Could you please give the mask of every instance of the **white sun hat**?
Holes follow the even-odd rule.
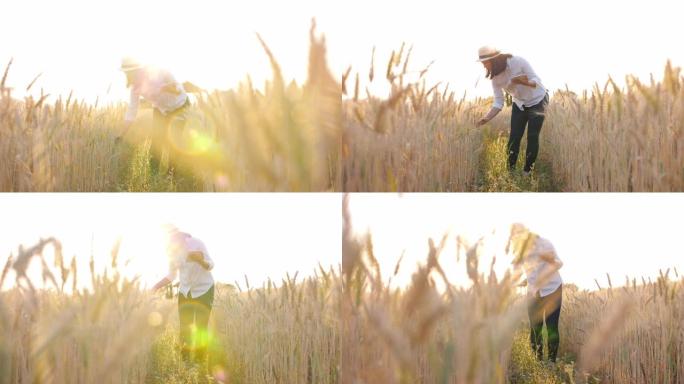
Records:
[[[476,61],[481,62],[486,61],[494,58],[500,55],[501,53],[499,50],[492,46],[481,46],[483,47],[479,48],[478,53],[479,59]]]
[[[165,234],[170,235],[180,232],[179,228],[175,225],[169,222],[166,222],[161,225],[162,230]]]
[[[121,71],[126,72],[142,68],[143,67],[141,63],[134,59],[130,57],[125,57],[122,59],[121,70]]]
[[[510,229],[511,236],[521,235],[529,232],[529,230],[525,224],[518,222],[514,222],[516,223],[511,224]]]

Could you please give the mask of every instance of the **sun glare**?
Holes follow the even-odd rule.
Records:
[[[11,57],[15,59],[8,81],[19,98],[35,75],[42,74],[31,91],[39,95],[41,88],[53,96],[66,95],[73,91],[75,97],[92,102],[98,97],[100,103],[126,101],[125,81],[119,69],[122,57],[130,56],[146,64],[170,70],[180,81],[189,81],[205,89],[227,89],[235,87],[249,75],[258,89],[272,77],[269,61],[256,37],[256,32],[261,35],[274,53],[287,80],[293,79],[301,84],[306,77],[309,25],[313,17],[324,23],[330,13],[319,5],[302,2],[288,5],[261,1],[241,3],[239,8],[223,2],[197,1],[191,6],[181,1],[144,1],[93,2],[78,0],[67,0],[58,3],[34,0],[16,3],[6,12],[0,34],[14,37],[5,40],[0,48],[0,65],[3,69]],[[45,44],[45,31],[50,31],[50,38],[60,44]],[[25,29],[26,19],[41,27]],[[283,12],[291,13],[286,20],[279,16]]]
[[[468,286],[469,280],[465,272],[465,248],[482,239],[478,270],[488,276],[491,265],[499,278],[511,267],[511,255],[505,252],[512,222],[524,222],[530,230],[551,241],[564,264],[562,274],[564,279],[584,289],[596,289],[596,280],[605,281],[607,271],[618,276],[623,283],[625,276],[655,278],[660,270],[674,267],[683,270],[680,258],[668,251],[678,247],[679,242],[674,230],[666,224],[644,228],[621,220],[624,204],[630,204],[629,196],[617,197],[576,196],[572,198],[549,195],[534,197],[534,208],[528,203],[521,203],[517,196],[469,195],[468,201],[438,194],[411,194],[379,197],[372,195],[352,195],[349,205],[355,234],[362,237],[368,230],[372,235],[374,255],[378,258],[385,281],[393,274],[400,257],[402,261],[397,275],[392,278],[392,286],[406,286],[410,281],[416,265],[427,263],[429,237],[437,244],[445,233],[449,237],[439,260],[452,284]],[[635,207],[633,214],[639,217],[660,217],[676,203],[664,200],[651,202],[652,206]],[[657,254],[657,258],[643,259],[645,253]],[[463,246],[458,252],[456,245],[460,237]],[[640,240],[636,242],[627,240],[638,236]],[[588,222],[587,216],[598,217]],[[405,221],[397,218],[412,218]]]
[[[164,252],[165,250],[164,245],[166,240],[161,229],[161,223],[157,222],[152,222],[147,224],[136,223],[121,231],[117,228],[111,228],[110,236],[120,236],[121,242],[120,255],[120,259],[123,263],[123,272],[129,277],[140,276],[141,282],[151,285],[167,272],[167,265]]]

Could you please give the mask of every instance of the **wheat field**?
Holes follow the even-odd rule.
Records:
[[[408,70],[412,50],[403,45],[392,53],[386,66],[376,71],[374,51],[369,72],[353,72],[351,66],[342,76],[343,108],[343,185],[345,191],[436,191],[604,191],[617,192],[640,191],[683,191],[684,187],[684,82],[680,69],[668,62],[661,81],[653,78],[646,84],[631,75],[626,78],[626,86],[620,88],[612,79],[578,95],[568,89],[553,92],[542,131],[539,159],[531,179],[505,173],[505,159],[510,117],[510,96],[502,113],[481,130],[473,124],[489,110],[493,98],[468,98],[467,93],[450,90],[448,84],[427,84],[425,78],[429,66],[415,75]],[[371,93],[368,86],[361,90],[363,82],[368,84],[385,83],[390,91],[385,99]]]
[[[125,106],[90,104],[68,97],[44,95],[17,100],[12,97],[12,89],[6,87],[7,78],[11,75],[11,62],[7,66],[0,84],[0,161],[4,164],[0,173],[0,191],[320,191],[339,190],[339,147],[341,131],[340,85],[327,67],[325,38],[317,36],[314,23],[311,23],[308,77],[304,85],[287,82],[277,61],[264,41],[257,36],[272,67],[274,77],[262,89],[252,84],[248,76],[237,89],[197,93],[183,133],[172,132],[169,154],[162,154],[162,171],[154,174],[150,167],[150,143],[147,139],[152,111],[142,112],[130,132],[121,143],[116,140],[122,129]],[[173,167],[169,167],[168,156],[172,158]]]
[[[251,287],[246,276],[244,283],[218,284],[210,324],[210,350],[207,370],[189,369],[182,363],[179,351],[177,305],[170,291],[167,297],[144,291],[138,280],[123,277],[120,272],[122,262],[117,260],[118,246],[113,247],[110,261],[104,271],[95,271],[91,257],[90,271],[78,271],[75,255],[69,262],[62,254],[60,241],[49,237],[30,247],[21,248],[4,263],[0,285],[11,277],[15,279],[13,287],[0,292],[0,383],[269,383],[336,383],[339,369],[339,332],[337,309],[340,283],[337,271],[319,267],[311,277],[298,280],[297,276],[284,276],[280,282],[269,281],[262,287]],[[30,278],[24,273],[31,260],[41,265],[40,279]],[[90,284],[87,288],[80,287],[83,280]]]
[[[565,283],[560,328],[561,340],[558,363],[538,362],[530,348],[526,304],[523,291],[517,288],[520,276],[514,272],[497,276],[492,265],[481,265],[479,258],[481,243],[468,244],[462,239],[446,235],[440,239],[429,239],[426,259],[412,274],[410,284],[403,288],[389,285],[403,266],[399,257],[392,276],[383,276],[373,246],[372,233],[354,235],[350,213],[346,207],[343,239],[342,360],[342,383],[674,383],[684,379],[684,297],[682,291],[684,279],[676,270],[662,272],[657,281],[628,279],[622,287],[614,287],[609,274],[605,286],[592,291],[580,290],[571,283]],[[456,241],[461,265],[470,279],[467,285],[453,283],[440,265],[440,258],[455,256],[440,253],[449,241]]]
[[[628,75],[625,88],[619,88],[611,78],[601,87],[597,83],[591,93],[585,92],[580,96],[568,91],[555,93],[548,115],[544,139],[549,151],[554,154],[549,158],[555,175],[570,191],[592,191],[649,192],[684,191],[684,103],[684,79],[679,68],[674,68],[668,61],[661,81],[657,81],[652,77],[649,84],[644,84],[638,79]]]

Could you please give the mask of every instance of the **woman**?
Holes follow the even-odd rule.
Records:
[[[509,245],[513,244],[516,265],[521,266],[527,279],[522,285],[527,285],[528,313],[530,324],[530,341],[532,349],[539,360],[543,360],[543,339],[542,334],[544,322],[546,323],[548,344],[549,360],[556,362],[560,338],[558,323],[561,311],[562,299],[562,280],[558,271],[563,265],[550,241],[531,232],[522,224],[516,223],[511,226],[511,233]]]
[[[121,68],[126,76],[127,86],[130,90],[130,100],[125,117],[124,129],[121,138],[127,133],[136,117],[141,97],[153,106],[153,127],[151,135],[153,149],[155,153],[152,157],[152,168],[155,173],[159,171],[159,160],[163,152],[168,152],[167,139],[169,128],[176,130],[183,130],[185,123],[184,111],[190,104],[189,98],[182,84],[176,81],[172,74],[167,71],[145,66],[130,58],[123,58]]]
[[[206,367],[207,350],[209,341],[208,332],[208,323],[213,304],[214,294],[214,281],[211,272],[214,265],[203,242],[186,233],[179,231],[176,227],[170,226],[166,229],[168,237],[167,253],[169,258],[169,273],[156,284],[152,289],[156,291],[168,285],[178,276],[179,280],[179,289],[178,300],[180,327],[181,354],[184,362],[189,363],[193,362]]]
[[[481,126],[493,119],[502,109],[504,105],[504,88],[513,98],[510,135],[507,146],[508,154],[508,165],[510,170],[514,170],[518,157],[521,140],[527,124],[528,129],[527,138],[527,146],[524,169],[526,176],[531,172],[538,153],[540,132],[544,121],[545,112],[549,99],[548,94],[537,75],[526,60],[520,57],[502,53],[493,47],[486,46],[479,49],[479,60],[485,68],[487,78],[491,80],[494,93],[494,103],[487,115],[479,120],[476,125]]]

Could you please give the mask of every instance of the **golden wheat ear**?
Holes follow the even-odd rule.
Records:
[[[205,90],[191,82],[187,81],[182,84],[186,92],[191,93],[200,93],[205,92]]]

